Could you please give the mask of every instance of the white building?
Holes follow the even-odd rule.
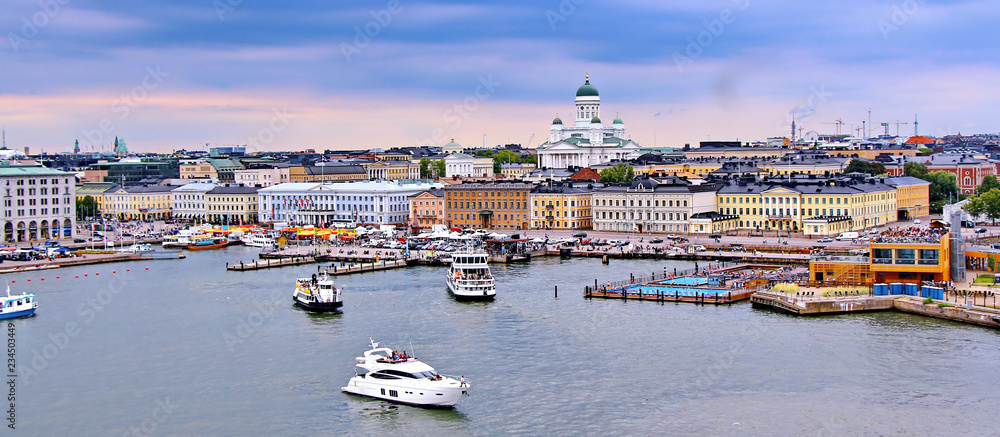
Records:
[[[40,166],[23,166],[7,165],[0,167],[0,182],[5,190],[2,224],[5,241],[12,242],[66,238],[71,238],[75,229],[75,178],[73,174]]]
[[[190,183],[172,190],[172,217],[179,219],[194,219],[203,220],[207,217],[206,194],[217,186],[217,184],[211,183],[197,182],[199,183]]]
[[[716,186],[711,184],[695,185],[681,178],[672,177],[659,181],[648,179],[638,179],[628,186],[622,185],[609,186],[594,191],[591,210],[594,230],[644,233],[657,232],[665,232],[688,233],[691,216],[698,213],[715,211],[716,207]]]
[[[249,187],[268,187],[279,184],[290,182],[290,171],[288,165],[284,166],[272,166],[239,170],[234,170],[234,182]]]
[[[409,196],[434,188],[441,188],[443,184],[428,184],[424,183],[402,184],[389,181],[371,182],[323,183],[286,183],[258,190],[258,216],[260,222],[272,222],[279,221],[297,224],[322,226],[334,223],[349,223],[378,225],[387,224],[404,225],[409,219]]]
[[[640,146],[630,139],[626,139],[625,126],[620,117],[615,118],[611,127],[604,127],[600,117],[600,98],[596,87],[590,84],[588,75],[584,84],[577,90],[575,102],[576,110],[576,119],[572,126],[566,127],[558,116],[553,120],[550,130],[550,140],[537,146],[538,164],[540,168],[565,168],[570,166],[587,167],[615,160],[628,160],[639,156]]]
[[[458,153],[447,156],[444,160],[445,162],[445,176],[449,178],[455,177],[462,178],[490,178],[494,176],[493,158],[479,157]]]

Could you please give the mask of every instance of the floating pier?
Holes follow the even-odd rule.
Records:
[[[628,280],[598,284],[596,280],[593,286],[585,286],[584,297],[591,298],[626,299],[666,302],[685,302],[709,304],[728,304],[748,299],[752,294],[761,289],[755,281],[741,282],[739,287],[727,288],[721,274],[728,271],[758,268],[763,266],[742,264],[723,268],[720,264],[706,270],[691,269],[680,272],[668,272],[665,268],[662,273],[651,272],[651,276],[637,276],[633,273]]]
[[[241,262],[230,264],[227,261],[227,270],[234,271],[248,271],[297,265],[310,264],[316,262],[315,258],[308,256],[296,257],[284,258],[275,260],[271,259],[266,259],[257,261],[250,263],[245,263]]]
[[[768,309],[783,313],[801,316],[838,314],[875,311],[888,311],[892,310],[1000,329],[1000,311],[990,308],[978,307],[969,303],[964,307],[935,299],[925,304],[926,299],[915,296],[895,295],[881,296],[866,294],[851,296],[813,296],[793,295],[778,292],[762,291],[750,297],[753,308]]]
[[[344,262],[340,264],[335,263],[325,270],[328,275],[343,275],[364,272],[395,269],[409,266],[406,260],[381,260],[380,262],[362,263],[350,263]]]

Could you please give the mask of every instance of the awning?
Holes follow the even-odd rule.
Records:
[[[477,212],[478,215],[493,215],[493,212],[488,210],[482,210]]]

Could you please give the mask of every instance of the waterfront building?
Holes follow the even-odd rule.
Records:
[[[690,218],[695,214],[716,210],[716,191],[720,187],[715,184],[706,184],[696,185],[684,178],[668,177],[660,180],[649,178],[640,178],[630,184],[617,184],[594,190],[592,205],[593,230],[628,232],[669,232],[686,233],[690,232]]]
[[[575,100],[575,120],[573,125],[567,127],[557,115],[550,127],[550,139],[537,147],[538,166],[542,168],[565,168],[570,166],[585,167],[596,165],[614,160],[628,160],[640,156],[640,145],[627,138],[625,125],[621,118],[616,116],[611,127],[605,127],[601,120],[600,96],[597,89],[590,83],[588,74],[583,85],[578,88]]]
[[[444,190],[439,188],[435,188],[410,196],[410,207],[409,205],[410,217],[409,222],[411,227],[422,229],[430,229],[435,225],[445,225],[445,201]]]
[[[359,181],[368,181],[368,173],[362,165],[356,164],[332,164],[330,165],[302,166],[295,166],[289,167],[289,181],[293,183],[325,183]]]
[[[322,183],[298,183],[294,182],[276,185],[258,190],[258,222],[286,222],[305,225],[328,226],[336,223],[374,225],[403,225],[409,220],[409,197],[432,188],[440,188],[441,184],[411,183],[400,183],[389,181]]]
[[[258,192],[259,188],[242,186],[217,186],[208,191],[204,195],[207,220],[212,223],[233,224],[256,223],[258,218]]]
[[[118,185],[110,182],[85,182],[75,188],[76,202],[82,201],[85,197],[89,196],[96,202],[97,206],[96,211],[85,211],[83,215],[90,217],[101,217],[105,208],[104,204],[105,198],[104,194]]]
[[[206,194],[218,185],[214,183],[198,182],[194,182],[173,189],[171,198],[172,206],[172,218],[204,221],[208,219],[208,209],[206,203]]]
[[[919,283],[923,281],[932,281],[939,282],[951,280],[952,251],[950,245],[951,234],[943,230],[923,228],[895,228],[884,231],[873,239],[870,245],[870,256],[837,256],[821,255],[813,256],[810,261],[810,280],[819,282],[836,283],[858,283],[862,284],[899,282],[906,283]],[[958,262],[964,264],[964,256]]]
[[[159,220],[171,217],[172,209],[172,191],[175,187],[163,185],[136,185],[132,186],[117,186],[104,193],[104,216],[110,218],[116,218],[120,220]]]
[[[578,182],[550,183],[535,186],[529,193],[531,229],[566,229],[575,230],[592,228],[591,206],[596,186],[592,183]]]
[[[529,194],[534,185],[528,183],[513,181],[515,182],[480,182],[449,185],[444,187],[446,210],[446,225],[450,227],[458,226],[465,227],[505,229],[529,229],[530,222]]]
[[[73,174],[40,166],[0,165],[0,180],[5,189],[2,225],[6,242],[13,242],[43,240],[53,238],[69,238],[73,236],[76,218],[75,203],[75,178]]]

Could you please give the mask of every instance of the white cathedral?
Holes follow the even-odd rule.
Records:
[[[600,120],[600,99],[598,91],[589,81],[588,73],[585,83],[578,88],[575,101],[576,111],[576,121],[568,128],[558,116],[553,120],[550,130],[550,140],[537,147],[538,167],[557,168],[566,168],[571,166],[584,167],[605,163],[615,159],[634,159],[640,155],[640,145],[625,137],[625,125],[619,116],[615,118],[611,127],[605,127]]]

